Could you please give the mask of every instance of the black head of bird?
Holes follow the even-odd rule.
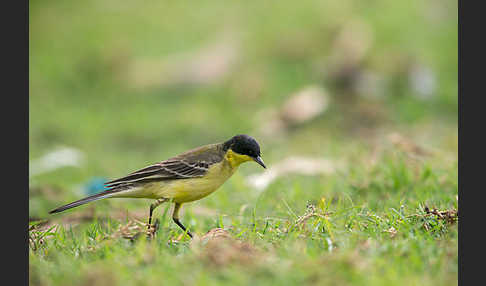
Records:
[[[236,153],[240,155],[247,156],[259,164],[264,168],[266,167],[260,155],[261,155],[260,151],[260,147],[256,140],[253,137],[243,134],[237,135],[228,140],[229,141],[224,142],[223,147],[225,151],[231,150]]]

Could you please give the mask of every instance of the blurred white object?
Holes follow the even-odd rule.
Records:
[[[289,174],[317,175],[322,174],[331,174],[335,172],[336,168],[336,164],[330,160],[322,159],[317,159],[305,157],[289,157],[267,169],[264,173],[252,175],[247,178],[247,183],[259,190],[263,190],[273,181],[279,177]]]
[[[258,122],[262,122],[260,129],[260,133],[265,136],[277,136],[286,132],[291,127],[298,126],[314,119],[324,113],[328,107],[329,103],[329,97],[325,89],[317,85],[310,85],[298,91],[294,94],[290,95],[281,108],[277,109],[267,109],[260,113],[258,117]]]
[[[412,67],[409,73],[409,80],[410,84],[416,95],[420,98],[424,99],[428,99],[434,96],[437,88],[436,76],[432,69],[428,67],[423,65],[416,64],[412,66]]]
[[[281,111],[281,115],[285,120],[291,124],[299,124],[314,118],[325,111],[328,105],[328,97],[324,89],[319,86],[312,85],[305,88],[290,97],[285,103]]]
[[[60,147],[54,150],[39,158],[30,162],[29,165],[29,178],[37,175],[55,170],[62,167],[71,166],[80,166],[83,160],[83,156],[82,152],[74,148],[66,147]]]

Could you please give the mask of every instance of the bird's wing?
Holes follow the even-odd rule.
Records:
[[[111,188],[132,183],[163,180],[182,179],[201,177],[205,175],[212,164],[222,161],[224,155],[216,143],[211,145],[203,146],[186,152],[180,155],[164,161],[154,164],[132,173],[124,177],[105,183],[106,188]]]

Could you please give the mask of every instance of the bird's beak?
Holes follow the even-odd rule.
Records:
[[[252,159],[264,168],[266,168],[266,167],[261,157],[259,156],[255,157]]]

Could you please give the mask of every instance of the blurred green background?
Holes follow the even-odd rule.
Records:
[[[258,192],[245,183],[250,175],[263,172],[257,164],[246,164],[219,190],[205,199],[184,206],[190,226],[203,233],[216,224],[216,214],[202,219],[194,213],[196,207],[214,210],[218,214],[243,214],[242,206],[249,206],[249,214],[254,207],[258,215],[287,216],[288,210],[283,201],[293,208],[303,210],[308,202],[322,197],[341,196],[379,211],[408,198],[413,206],[425,202],[441,207],[457,206],[457,162],[458,72],[457,1],[424,1],[347,0],[339,1],[96,1],[30,0],[29,5],[29,84],[29,148],[30,168],[29,213],[31,220],[49,218],[47,211],[86,195],[96,180],[113,179],[200,145],[224,141],[237,134],[250,134],[260,142],[263,159],[270,168],[290,156],[323,158],[344,166],[335,176],[286,176],[275,180],[266,192]],[[104,200],[85,207],[109,211],[117,209],[147,213],[149,200]],[[425,184],[413,189],[415,173],[394,156],[394,152],[419,157],[421,177],[435,176],[437,185]],[[429,151],[433,156],[421,156]]]
[[[457,3],[453,1],[409,1],[405,3],[382,1],[285,1],[202,1],[197,4],[177,1],[149,1],[142,3],[134,1],[30,1],[30,42],[29,157],[34,160],[60,146],[76,148],[85,155],[84,167],[60,169],[31,178],[31,184],[51,183],[67,187],[95,176],[116,177],[200,145],[222,141],[236,134],[247,133],[261,141],[264,158],[269,164],[288,155],[345,156],[345,146],[367,144],[388,131],[398,131],[434,146],[446,142],[456,148],[457,137]],[[274,136],[267,124],[272,117],[272,110],[279,109],[288,98],[309,85],[322,87],[329,102],[325,111],[281,136]]]

